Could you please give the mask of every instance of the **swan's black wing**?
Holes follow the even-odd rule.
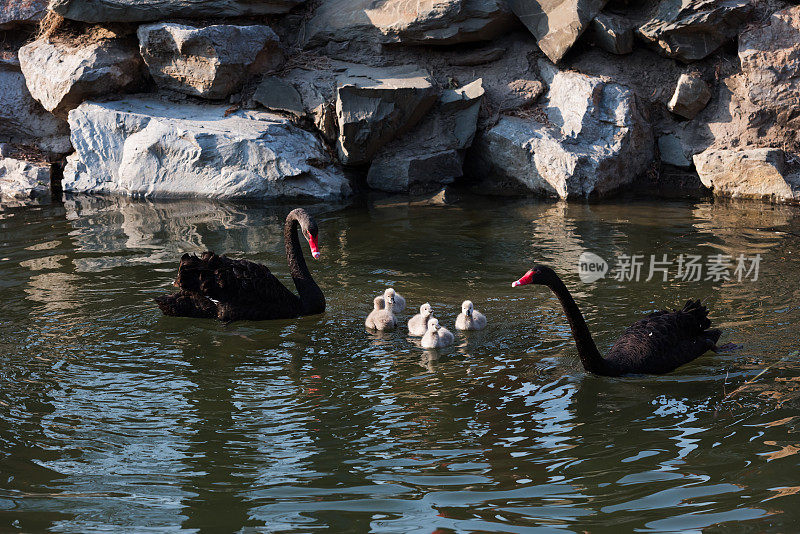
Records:
[[[154,299],[163,313],[169,316],[207,318],[216,318],[218,314],[217,305],[212,301],[203,295],[195,292],[185,291],[179,291],[178,293],[160,296]]]
[[[296,317],[301,314],[300,299],[285,287],[270,271],[266,266],[245,260],[234,260],[208,251],[200,256],[185,254],[181,260],[175,284],[183,292],[202,295],[217,301],[217,318],[228,321],[245,319],[258,320]]]
[[[698,300],[689,300],[681,310],[655,312],[638,321],[626,330],[604,358],[612,374],[642,373],[659,374],[670,372],[678,367],[695,359],[709,350],[714,350],[722,331],[710,329],[711,322],[708,318],[708,309]]]

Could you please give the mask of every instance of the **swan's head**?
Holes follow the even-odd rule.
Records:
[[[427,317],[426,318],[431,316],[433,312],[431,305],[428,303],[424,303],[424,304],[420,306],[420,313],[423,317]]]
[[[384,293],[384,296],[388,298],[389,297],[391,296],[393,299],[395,296],[395,290],[392,288],[387,288]]]
[[[374,308],[375,310],[379,310],[384,308],[384,298],[380,296],[377,297],[376,296],[373,302],[374,302]]]
[[[394,290],[390,289],[387,289],[383,297],[387,309],[393,309],[395,298]]]
[[[559,278],[552,269],[546,266],[537,264],[535,266],[519,279],[511,284],[514,287],[532,284],[545,285],[549,285]]]
[[[308,241],[312,256],[315,260],[320,258],[320,253],[318,247],[318,229],[316,221],[302,208],[299,208],[292,211],[289,215],[289,218],[293,216],[298,221],[303,235],[306,239]]]
[[[474,307],[472,302],[468,300],[465,300],[462,304],[462,305],[461,309],[463,314],[469,317],[471,317],[473,313]]]
[[[429,332],[436,331],[438,331],[440,327],[438,319],[432,318],[428,321],[427,326],[427,328]]]

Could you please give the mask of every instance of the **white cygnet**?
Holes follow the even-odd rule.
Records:
[[[428,327],[426,332],[421,341],[421,346],[426,349],[443,348],[452,344],[454,340],[453,334],[445,328],[440,326],[438,320],[434,318],[431,318],[428,323]]]
[[[428,302],[420,306],[420,313],[412,317],[408,322],[409,335],[414,336],[423,336],[427,331],[428,320],[433,316],[433,311],[431,306]]]
[[[387,288],[384,293],[383,297],[393,296],[394,300],[393,313],[400,313],[405,310],[406,306],[406,302],[404,298],[400,295],[392,288]]]
[[[393,297],[377,296],[374,300],[374,309],[368,316],[365,321],[365,326],[368,328],[382,331],[387,330],[391,330],[395,328],[397,323],[396,319],[392,311]]]
[[[455,323],[456,330],[480,330],[486,327],[487,321],[485,316],[474,308],[473,303],[466,299],[462,304],[462,312],[458,316]]]

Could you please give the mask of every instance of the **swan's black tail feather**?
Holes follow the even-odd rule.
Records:
[[[178,293],[156,297],[154,300],[162,311],[164,315],[170,316],[204,318],[217,318],[217,305],[212,301],[201,294],[194,292],[182,290]]]

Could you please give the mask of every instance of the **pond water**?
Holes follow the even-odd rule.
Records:
[[[795,531],[800,523],[800,357],[797,352],[800,315],[800,212],[796,208],[716,202],[617,202],[595,205],[465,198],[450,205],[368,198],[349,206],[307,206],[319,222],[322,259],[310,265],[329,302],[326,314],[292,321],[221,324],[215,321],[163,317],[150,299],[171,289],[179,255],[209,249],[266,263],[288,285],[281,224],[290,206],[258,206],[189,201],[158,203],[89,199],[0,212],[0,378],[0,531],[117,532],[290,532],[664,532]],[[668,375],[607,378],[584,373],[557,300],[544,287],[510,287],[536,260],[554,266],[574,293],[602,351],[642,313],[680,305],[690,297],[706,298],[715,324],[725,330],[721,343],[739,343],[738,350],[706,355]],[[617,281],[612,273],[593,283],[580,282],[576,260],[586,250],[610,260],[621,255],[761,255],[757,280],[650,280]],[[362,327],[373,296],[391,284],[415,307],[429,300],[444,325],[452,327],[462,299],[469,298],[490,318],[486,331],[456,338],[456,346],[439,354],[425,353],[402,330],[377,337]]]

